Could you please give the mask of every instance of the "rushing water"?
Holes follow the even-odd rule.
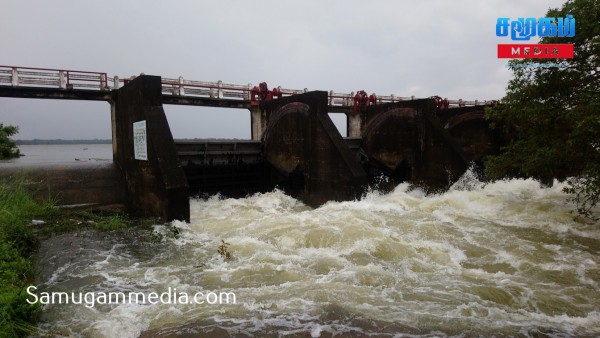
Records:
[[[199,291],[235,292],[237,301],[235,305],[129,304],[97,305],[93,308],[74,304],[46,305],[40,326],[42,335],[99,337],[159,337],[167,335],[254,336],[413,336],[422,337],[445,336],[600,336],[600,224],[574,217],[572,205],[566,204],[560,182],[549,188],[533,180],[509,180],[484,185],[467,176],[461,182],[444,194],[428,196],[403,184],[388,194],[371,193],[359,201],[329,203],[317,209],[312,209],[278,191],[239,199],[191,200],[192,219],[190,224],[174,222],[181,230],[180,238],[153,242],[150,232],[137,229],[107,233],[86,232],[82,234],[57,236],[42,243],[38,263],[40,291],[93,292],[165,292],[169,287],[192,294]],[[228,262],[216,251],[222,239],[231,244],[228,248],[235,258]],[[165,226],[157,226],[155,231],[170,232]]]

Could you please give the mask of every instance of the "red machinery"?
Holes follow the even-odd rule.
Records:
[[[282,98],[282,91],[278,88],[274,88],[271,90],[268,89],[266,82],[261,82],[258,87],[254,86],[251,90],[251,105],[256,106],[258,105],[259,101],[267,100],[271,100],[274,98]]]
[[[369,97],[368,101],[369,105],[376,105],[377,103],[377,97],[375,93],[372,93]]]
[[[438,110],[444,109],[448,109],[450,104],[448,99],[447,98],[443,99],[439,96],[433,96],[432,98],[435,100],[436,106]]]
[[[375,93],[374,93],[367,97],[367,93],[363,90],[359,90],[354,97],[354,106],[353,106],[355,111],[360,111],[361,108],[364,107],[377,104],[377,97]]]

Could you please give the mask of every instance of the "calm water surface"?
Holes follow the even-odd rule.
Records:
[[[20,145],[19,149],[24,156],[15,159],[7,160],[0,160],[0,167],[39,165],[65,164],[72,163],[88,163],[112,161],[112,144],[66,144],[64,145]]]

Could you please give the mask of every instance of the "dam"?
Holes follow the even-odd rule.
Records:
[[[376,184],[384,190],[406,181],[433,190],[447,188],[462,175],[471,163],[482,164],[487,155],[494,152],[497,142],[483,117],[484,107],[494,102],[449,100],[438,97],[423,98],[368,95],[365,91],[343,95],[332,91],[288,90],[277,87],[270,89],[263,82],[259,86],[201,82],[142,75],[126,79],[110,78],[104,73],[0,66],[0,97],[107,101],[111,106],[113,162],[99,167],[84,169],[76,167],[28,168],[27,174],[43,186],[39,191],[61,191],[61,203],[65,205],[90,205],[123,204],[131,211],[160,217],[165,220],[190,220],[189,197],[219,194],[226,196],[243,197],[253,193],[271,191],[276,187],[314,208],[330,200],[341,201],[361,198],[368,186]],[[163,108],[165,104],[236,108],[250,110],[252,140],[212,141],[174,141]],[[329,117],[332,112],[345,114],[347,118],[347,135],[341,135]],[[8,175],[20,169],[3,169],[1,175]]]

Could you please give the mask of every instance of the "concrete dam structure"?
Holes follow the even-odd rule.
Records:
[[[0,96],[8,97],[104,100],[111,103],[113,139],[113,163],[90,173],[78,181],[68,185],[59,177],[73,177],[79,168],[30,168],[27,175],[63,191],[64,204],[98,204],[122,203],[131,211],[157,216],[165,220],[190,220],[189,197],[217,194],[236,197],[279,188],[314,208],[330,200],[348,200],[360,198],[369,185],[377,184],[381,189],[388,189],[403,181],[435,189],[445,188],[463,174],[471,162],[482,163],[487,155],[494,151],[495,141],[483,117],[484,104],[449,106],[449,102],[438,98],[379,101],[357,95],[352,106],[345,96],[340,100],[333,92],[318,91],[282,94],[280,90],[246,89],[249,95],[241,100],[227,100],[221,93],[207,98],[165,94],[165,81],[157,76],[142,75],[127,81],[121,88],[95,90],[14,86],[0,86]],[[249,109],[251,114],[252,140],[207,142],[203,141],[174,141],[162,104],[187,104],[205,106],[222,106]],[[331,112],[344,113],[347,117],[347,138],[341,135],[329,117]],[[343,101],[342,105],[333,105],[336,99]],[[80,194],[69,193],[78,189]]]

